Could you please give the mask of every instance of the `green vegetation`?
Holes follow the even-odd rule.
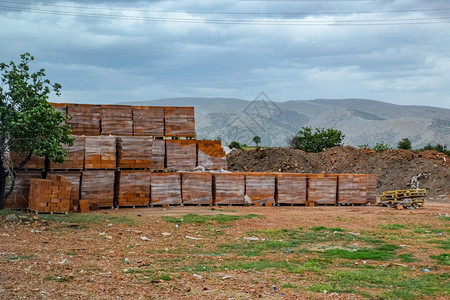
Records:
[[[257,148],[259,145],[260,142],[261,144],[261,138],[259,136],[255,136],[253,139],[253,141],[256,145]]]
[[[67,281],[67,278],[64,276],[48,276],[44,278],[44,281],[50,281],[63,282]]]
[[[349,259],[357,259],[372,260],[383,261],[391,259],[395,254],[395,250],[391,250],[390,244],[387,244],[374,249],[359,249],[352,251],[347,250],[343,249],[329,249],[323,252],[323,256],[328,257],[342,258]],[[394,246],[396,245],[391,245]]]
[[[407,227],[405,226],[400,224],[394,223],[395,224],[380,225],[378,226],[382,229],[394,230],[403,229]]]
[[[327,230],[333,232],[343,232],[346,230],[339,228],[329,228],[322,226],[316,226],[311,228],[312,231],[316,231]]]
[[[436,259],[437,260],[439,264],[446,265],[450,265],[450,253],[442,253],[442,254],[430,256],[430,258]]]
[[[73,146],[74,138],[69,135],[71,130],[65,123],[66,115],[55,110],[47,101],[52,90],[59,97],[61,85],[57,83],[53,84],[46,78],[45,69],[30,74],[29,63],[35,59],[29,53],[21,54],[21,61],[17,64],[13,62],[0,64],[0,145],[0,210],[4,209],[6,200],[12,191],[17,173],[29,162],[33,155],[41,157],[48,157],[51,161],[60,162],[64,161],[66,154],[63,145]],[[6,154],[9,150],[19,154],[20,161],[14,163]]]
[[[443,153],[447,155],[450,155],[450,150],[448,150],[446,145],[443,145],[438,143],[437,145],[433,145],[429,143],[422,149],[425,150],[434,150]]]
[[[60,214],[43,214],[39,215],[40,218],[48,221],[57,222],[64,222],[76,224],[95,224],[104,223],[121,224],[125,224],[131,226],[135,224],[135,219],[125,216],[111,216],[103,215],[92,213],[88,214],[66,214],[68,215]]]
[[[34,258],[34,257],[33,253],[32,255],[16,255],[9,257],[6,258],[7,261],[14,261],[25,260]]]
[[[374,150],[376,152],[381,152],[389,150],[393,149],[392,148],[390,145],[386,144],[383,142],[378,142],[380,143],[376,143],[372,150]]]
[[[289,142],[290,147],[302,150],[306,152],[318,153],[330,148],[341,145],[342,141],[345,137],[341,131],[330,128],[326,129],[322,128],[316,128],[314,133],[311,127],[303,127]]]
[[[412,149],[412,145],[410,140],[407,138],[403,138],[398,144],[398,149],[410,150]]]
[[[415,262],[416,260],[413,256],[412,254],[399,254],[397,257],[403,262]]]
[[[242,149],[242,147],[239,142],[235,141],[232,141],[229,145],[228,147],[231,149],[238,149],[238,150]]]
[[[207,215],[187,214],[180,218],[169,216],[162,216],[163,220],[169,223],[176,223],[181,224],[179,223],[194,224],[200,224],[209,223],[214,221],[220,223],[225,223],[238,220],[245,219],[260,218],[263,216],[253,214],[241,215],[226,215],[222,214],[214,215]]]

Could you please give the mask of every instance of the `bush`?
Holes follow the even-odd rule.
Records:
[[[377,143],[373,148],[374,151],[378,152],[382,152],[387,150],[391,150],[392,149],[388,144],[384,144],[384,142],[380,142],[382,143]]]
[[[230,143],[228,147],[231,149],[242,149],[242,147],[239,142],[235,141],[234,141]]]
[[[405,138],[401,140],[398,144],[398,149],[400,149],[411,150],[412,148],[411,141],[407,138]]]
[[[320,128],[316,128],[314,134],[311,127],[303,127],[289,142],[290,146],[293,148],[302,150],[306,152],[310,152],[315,153],[324,151],[325,149],[341,145],[344,136],[341,131],[330,128],[326,129]]]

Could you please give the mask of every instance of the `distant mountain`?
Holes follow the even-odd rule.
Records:
[[[396,105],[379,101],[360,99],[329,99],[301,100],[282,102],[273,102],[268,99],[253,101],[229,98],[172,98],[151,101],[120,103],[124,104],[160,106],[195,106],[197,138],[214,139],[219,137],[227,144],[235,140],[252,146],[252,138],[257,135],[262,138],[262,145],[273,146],[286,146],[288,140],[304,126],[309,126],[315,128],[332,128],[340,130],[345,134],[344,144],[354,146],[365,144],[372,146],[379,142],[383,142],[395,147],[400,140],[406,137],[410,139],[414,148],[422,147],[428,143],[434,144],[438,143],[450,146],[450,109],[422,106],[410,106]]]

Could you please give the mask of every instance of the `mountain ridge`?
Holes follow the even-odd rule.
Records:
[[[256,134],[262,138],[262,145],[269,146],[286,146],[289,139],[304,126],[309,126],[315,128],[332,128],[340,130],[345,134],[344,144],[354,146],[365,144],[372,146],[379,142],[383,142],[395,147],[402,138],[409,138],[414,148],[422,147],[428,143],[450,145],[450,109],[427,106],[401,105],[375,100],[353,98],[338,99],[291,100],[283,102],[274,102],[267,98],[255,101],[232,98],[184,97],[180,98],[168,98],[145,101],[132,101],[120,104],[162,106],[195,106],[197,137],[205,139],[222,139],[226,145],[234,140],[247,144],[253,144],[252,139]]]

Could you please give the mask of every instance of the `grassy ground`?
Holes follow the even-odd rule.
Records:
[[[450,218],[433,213],[415,213],[401,212],[397,215],[380,208],[372,208],[369,223],[366,208],[323,208],[318,209],[296,208],[296,215],[286,209],[245,208],[237,207],[232,210],[209,211],[199,212],[194,206],[189,213],[178,214],[163,212],[149,215],[126,212],[31,216],[14,223],[5,222],[5,212],[0,215],[4,233],[0,238],[3,253],[0,257],[0,266],[5,272],[0,275],[0,293],[12,299],[30,296],[20,284],[14,286],[13,279],[27,279],[27,290],[49,288],[62,299],[61,288],[71,292],[63,297],[77,298],[82,291],[89,297],[107,299],[112,290],[100,291],[92,287],[114,286],[118,289],[133,290],[139,299],[142,292],[151,289],[156,299],[171,296],[175,298],[190,298],[245,299],[257,297],[316,298],[336,298],[347,295],[358,298],[379,299],[432,299],[449,297],[450,287]],[[30,247],[22,247],[20,242],[14,245],[7,240],[14,235],[19,241],[26,240]],[[38,235],[30,228],[44,228]],[[309,218],[307,222],[298,218],[297,214]],[[337,209],[345,213],[335,213]]]

